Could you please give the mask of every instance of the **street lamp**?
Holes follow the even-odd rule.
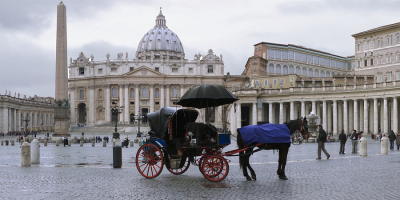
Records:
[[[138,127],[137,138],[141,137],[140,128],[140,121],[142,121],[144,117],[145,116],[140,115],[140,112],[138,116],[137,114],[135,117],[135,121],[136,119],[138,123]]]
[[[118,115],[119,114],[121,114],[123,110],[123,106],[118,107],[117,105],[116,107],[112,107],[111,110],[112,115],[116,117],[114,117],[115,121],[115,132],[113,134],[113,138],[115,139],[119,139],[120,137],[119,138],[119,133],[117,131]]]
[[[28,122],[30,121],[30,117],[27,112],[24,118],[22,115],[22,121],[25,121],[25,131],[24,129],[25,132],[24,134],[25,140],[26,138],[29,134],[27,130]]]

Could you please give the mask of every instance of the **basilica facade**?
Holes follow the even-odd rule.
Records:
[[[195,54],[192,60],[185,58],[184,47],[178,36],[166,26],[166,19],[160,10],[154,27],[147,32],[139,42],[137,50],[133,58],[129,58],[128,53],[119,53],[116,59],[112,59],[108,53],[105,60],[95,61],[93,55],[87,57],[82,51],[76,59],[70,59],[68,84],[70,104],[71,127],[82,125],[92,126],[112,123],[116,121],[121,124],[134,123],[138,116],[144,116],[143,122],[146,122],[146,114],[167,106],[178,106],[174,103],[190,88],[202,84],[209,84],[224,85],[224,63],[221,55],[217,56],[210,48],[207,52]],[[115,107],[122,108],[120,115],[113,115],[111,111]],[[212,120],[217,124],[221,124],[220,118],[216,117]],[[222,113],[221,108],[212,112]]]

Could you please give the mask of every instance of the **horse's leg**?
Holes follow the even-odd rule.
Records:
[[[242,154],[239,158],[240,160],[240,166],[241,166],[243,171],[243,175],[245,176],[248,181],[251,181],[252,180],[248,174],[247,169],[248,165],[249,167],[249,162],[250,154],[248,155],[243,155],[243,153]],[[248,150],[244,152],[244,154],[246,154],[251,150]]]
[[[254,180],[256,180],[256,176],[255,172],[251,166],[249,160],[250,160],[250,156],[251,156],[253,152],[253,148],[252,148],[248,150],[248,155],[246,155],[247,159],[246,157],[247,163],[246,162],[248,169],[249,169],[251,174],[251,178]],[[248,178],[247,180],[249,180]]]
[[[281,144],[284,145],[280,148],[279,155],[279,165],[278,170],[280,173],[278,174],[280,179],[284,180],[288,180],[285,174],[285,168],[287,160],[288,151],[290,146],[290,144]]]

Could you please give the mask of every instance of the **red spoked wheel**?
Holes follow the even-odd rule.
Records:
[[[202,172],[203,165],[204,157],[201,157],[198,163],[199,169],[199,170],[203,175],[203,170]]]
[[[185,163],[183,167],[178,169],[173,169],[169,167],[167,167],[168,171],[175,175],[179,175],[185,173],[188,169],[190,165],[189,158],[186,158],[185,162],[184,160]],[[170,162],[171,164],[171,159]]]
[[[221,181],[226,178],[229,172],[229,166],[227,160],[221,156],[210,156],[205,159],[204,160],[202,164],[202,172],[204,177],[208,180],[213,182],[217,182]]]
[[[136,157],[136,166],[140,174],[146,178],[154,178],[158,176],[161,172],[163,168],[164,161],[163,159],[161,150],[155,145],[153,144],[146,144],[141,146],[137,152]]]

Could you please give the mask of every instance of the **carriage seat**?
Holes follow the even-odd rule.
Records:
[[[197,140],[197,144],[207,145],[216,143],[218,134],[217,135],[217,130],[213,125],[209,124],[208,125],[203,123],[189,122],[188,124],[187,122],[188,131],[191,131],[194,135],[194,136]]]

